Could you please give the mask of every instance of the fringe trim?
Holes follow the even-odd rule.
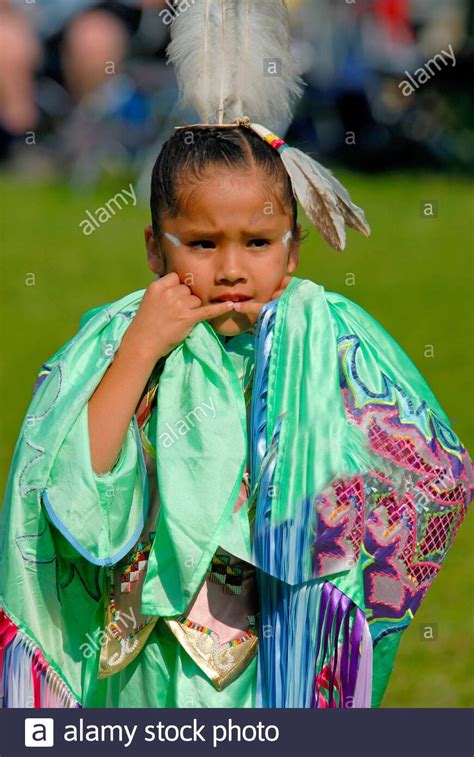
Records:
[[[63,680],[45,659],[43,653],[37,645],[27,634],[17,627],[1,608],[0,611],[0,708],[80,708],[81,706]]]
[[[254,552],[260,600],[260,626],[258,656],[256,706],[266,708],[314,708],[371,707],[373,645],[365,614],[352,600],[329,581],[312,582],[312,566],[305,565],[304,556],[310,554],[312,502],[306,497],[294,522],[273,526],[270,519],[271,499],[269,493],[274,471],[282,418],[276,423],[268,449],[266,443],[267,395],[269,372],[269,359],[275,322],[276,306],[270,306],[261,321],[260,335],[264,342],[263,359],[257,359],[252,414],[253,447],[251,457],[251,481],[254,488],[257,471],[260,485],[255,517]],[[361,451],[360,433],[353,429],[348,441],[351,463],[357,471],[372,456],[365,449]]]
[[[258,576],[261,600],[261,632],[259,636],[257,690],[256,706],[263,708],[371,708],[372,688],[372,640],[365,614],[349,598],[329,581],[292,586],[261,572]]]
[[[373,647],[371,636],[366,618],[362,610],[330,582],[325,581],[319,596],[319,610],[315,668],[316,672],[310,707],[318,708],[371,708]]]

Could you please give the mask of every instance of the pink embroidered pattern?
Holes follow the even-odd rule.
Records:
[[[338,479],[316,500],[316,516],[315,539],[312,546],[313,574],[319,576],[351,568],[360,558],[363,574],[367,620],[373,625],[371,633],[378,637],[389,628],[407,626],[440,568],[466,514],[473,484],[472,463],[466,450],[450,427],[421,401],[417,408],[414,399],[383,373],[383,391],[377,394],[369,389],[358,374],[355,356],[360,344],[357,336],[351,335],[339,340],[341,386],[347,418],[364,432],[371,450],[380,456],[380,469],[371,469],[364,475],[355,475],[350,480]]]
[[[346,483],[342,478],[335,481],[329,490],[316,498],[317,518],[316,532],[317,536],[312,548],[313,574],[321,576],[348,569],[358,561],[361,546],[364,518],[364,499],[363,480],[361,476],[356,476]]]

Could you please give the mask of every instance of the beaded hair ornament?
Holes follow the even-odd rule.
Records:
[[[288,11],[284,0],[195,0],[175,16],[171,26],[171,41],[167,49],[168,60],[175,67],[183,106],[192,107],[198,114],[203,123],[180,126],[174,129],[213,128],[250,128],[278,152],[290,178],[294,194],[308,217],[329,245],[338,250],[344,250],[346,241],[345,224],[367,237],[371,234],[363,210],[353,203],[347,191],[331,172],[299,149],[290,146],[276,134],[285,132],[291,120],[293,103],[301,96],[303,82],[297,71],[297,66],[291,50],[290,28]]]

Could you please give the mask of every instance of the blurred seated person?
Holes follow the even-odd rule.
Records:
[[[57,81],[67,90],[73,101],[78,102],[98,87],[112,73],[118,73],[127,56],[130,40],[138,30],[143,9],[162,8],[167,0],[128,0],[101,2],[90,0],[44,0],[29,4],[22,0],[0,0],[0,123],[4,131],[12,135],[18,135],[35,128],[40,117],[35,99],[35,76],[39,72]]]

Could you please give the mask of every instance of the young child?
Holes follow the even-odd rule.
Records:
[[[151,200],[152,226],[144,230],[149,266],[159,278],[147,287],[85,314],[79,332],[42,366],[15,450],[1,519],[0,644],[4,707],[378,707],[383,697],[400,639],[440,567],[468,508],[473,480],[470,458],[424,379],[394,339],[355,302],[296,276],[301,236],[295,196],[311,198],[302,205],[334,247],[343,246],[343,221],[366,231],[366,221],[340,185],[313,161],[314,180],[295,175],[309,166],[264,127],[244,119],[228,124],[195,125],[179,130],[164,144],[153,170]],[[291,170],[282,158],[301,162]]]

